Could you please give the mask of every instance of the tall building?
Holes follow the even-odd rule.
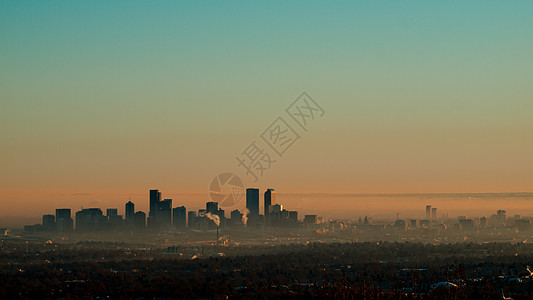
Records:
[[[231,226],[242,226],[243,224],[243,219],[242,221],[243,215],[239,210],[235,209],[236,210],[231,211],[230,218],[231,216]]]
[[[432,208],[432,219],[437,219],[437,208]]]
[[[109,218],[113,217],[118,216],[118,209],[114,208],[108,208],[106,212],[106,216]]]
[[[134,214],[134,225],[136,230],[142,230],[146,228],[146,215],[144,212],[140,211],[139,211]]]
[[[249,218],[258,218],[259,214],[259,189],[253,188],[250,188],[246,189],[246,208],[248,209],[249,213]]]
[[[130,201],[128,201],[125,205],[125,215],[126,223],[131,224],[129,225],[133,224],[135,209],[134,203],[133,203]]]
[[[156,189],[152,190],[150,190],[149,195],[149,205],[148,226],[151,227],[157,227],[157,217],[159,214],[160,207],[159,204],[161,200],[161,193]]]
[[[173,224],[176,228],[180,229],[184,229],[187,227],[186,224],[186,210],[185,206],[181,206],[173,209]]]
[[[170,227],[172,224],[172,199],[165,199],[159,203],[159,215],[157,218],[157,223],[161,226],[165,227],[166,228]]]
[[[269,224],[270,214],[270,206],[276,204],[275,197],[275,190],[273,189],[267,189],[264,194],[264,213],[265,221],[268,225]]]
[[[206,205],[206,211],[209,213],[216,214],[218,210],[218,202],[207,202]]]
[[[427,205],[426,208],[426,219],[428,219],[428,221],[431,217],[431,205]]]
[[[122,216],[118,215],[118,209],[116,208],[110,208],[106,210],[106,215],[109,227],[111,228],[115,228],[121,225],[123,220],[122,221]]]
[[[68,233],[73,231],[73,220],[71,216],[71,209],[67,209],[66,208],[62,209],[56,209],[56,226],[59,233]]]
[[[56,230],[56,226],[55,217],[56,216],[49,214],[42,216],[42,229],[49,232],[54,231]]]
[[[197,213],[194,211],[189,211],[188,214],[188,228],[191,229],[195,229],[196,227],[196,223]]]
[[[83,232],[97,231],[103,229],[106,219],[103,214],[100,208],[90,208],[86,209],[82,209],[76,213],[76,231]]]

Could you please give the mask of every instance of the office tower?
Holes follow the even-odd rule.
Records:
[[[431,211],[431,205],[427,205],[426,208],[426,219],[427,219],[429,220],[431,216],[430,217]]]
[[[149,205],[148,226],[151,227],[157,227],[157,217],[159,214],[160,207],[159,204],[161,200],[161,193],[156,189],[154,190],[150,190],[149,195],[150,200]]]
[[[265,193],[264,194],[264,212],[265,222],[266,224],[270,224],[270,220],[269,214],[270,216],[270,209],[269,211],[270,206],[276,204],[275,197],[275,190],[273,189],[267,189]]]
[[[103,229],[104,224],[106,219],[103,214],[100,208],[89,208],[87,209],[83,209],[76,213],[76,231],[82,232],[97,231]]]
[[[55,231],[56,227],[55,216],[50,214],[48,214],[42,216],[42,227],[44,231],[46,231],[50,232]]]
[[[108,209],[107,210],[106,215],[108,222],[109,228],[115,228],[121,225],[123,220],[122,221],[122,216],[118,215],[118,209],[114,208],[110,208]]]
[[[248,209],[249,213],[249,218],[257,218],[259,215],[259,189],[253,188],[250,188],[246,189],[246,208]]]
[[[209,213],[215,214],[217,212],[218,208],[218,202],[207,202],[206,205],[206,211]]]
[[[189,211],[187,215],[188,217],[188,228],[191,229],[195,229],[196,227],[196,221],[197,215],[195,211]]]
[[[125,204],[125,218],[127,223],[131,225],[132,224],[133,224],[134,213],[135,208],[134,203],[133,203],[130,201]]]
[[[56,225],[59,233],[68,233],[73,231],[73,220],[71,217],[71,209],[56,209]]]
[[[186,210],[185,206],[181,206],[173,209],[173,224],[176,228],[181,229],[185,229],[186,227]]]
[[[171,226],[172,222],[172,199],[164,199],[163,201],[159,202],[159,216],[157,217],[157,221],[159,225],[167,228]]]
[[[243,224],[243,219],[242,221],[243,215],[239,210],[235,209],[236,210],[231,211],[230,218],[231,216],[231,226],[242,226]]]
[[[136,230],[142,230],[146,228],[146,215],[144,212],[140,211],[139,211],[134,214],[134,225]]]
[[[432,208],[432,219],[436,219],[437,217],[437,208]]]
[[[280,213],[283,209],[283,205],[279,204],[274,204],[276,205],[271,205],[271,212],[274,213]]]
[[[118,216],[118,209],[114,208],[108,208],[106,212],[106,216],[109,218],[113,217]]]
[[[282,219],[282,216],[283,206],[280,204],[269,205],[269,211],[270,209],[269,216],[269,224],[274,227],[277,227],[283,223],[281,219]]]

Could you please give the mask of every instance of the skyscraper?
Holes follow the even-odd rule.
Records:
[[[246,207],[249,211],[249,217],[252,218],[257,218],[259,215],[259,189],[253,188],[250,188],[246,189]]]
[[[218,202],[207,202],[206,205],[206,211],[209,213],[215,214],[217,212],[218,208]]]
[[[135,229],[138,230],[142,230],[146,228],[146,214],[144,213],[145,212],[139,211],[134,214],[134,221]]]
[[[275,190],[273,189],[267,189],[265,193],[264,194],[264,213],[265,221],[268,225],[269,223],[270,212],[269,210],[270,206],[276,204],[275,197]]]
[[[150,190],[149,195],[150,200],[149,207],[150,211],[149,209],[148,223],[149,227],[157,227],[157,217],[159,213],[160,208],[159,204],[161,200],[161,193],[156,189],[152,190]]]
[[[90,208],[86,209],[82,209],[76,213],[76,231],[80,232],[97,231],[102,229],[105,224],[105,218],[100,208]]]
[[[431,205],[427,205],[426,208],[426,219],[428,219],[429,220],[431,216]]]
[[[133,203],[130,201],[128,201],[125,205],[125,215],[126,223],[130,225],[133,224],[135,209],[134,203]]]
[[[74,231],[73,230],[73,220],[71,217],[71,209],[68,209],[64,208],[66,209],[56,209],[56,225],[59,233],[66,233]]]
[[[188,214],[188,228],[190,229],[194,229],[196,228],[196,224],[197,214],[195,211],[189,211]]]
[[[432,219],[437,219],[437,208],[432,208]]]
[[[231,211],[231,225],[234,226],[242,226],[243,224],[243,220],[242,222],[243,215],[239,210],[235,209],[236,210]]]
[[[159,215],[157,218],[157,223],[161,226],[166,227],[170,227],[172,223],[171,221],[172,219],[172,199],[164,199],[163,201],[159,202]]]
[[[118,209],[114,208],[108,208],[106,212],[106,216],[109,218],[113,217],[118,216]]]
[[[186,227],[186,210],[185,206],[181,206],[173,209],[173,225],[177,228],[181,229],[185,229]]]
[[[44,231],[46,231],[50,232],[55,230],[56,228],[55,216],[54,215],[46,214],[48,215],[43,215],[42,220],[42,227]]]

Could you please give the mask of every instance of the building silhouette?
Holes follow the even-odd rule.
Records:
[[[269,225],[270,225],[270,206],[276,204],[275,197],[275,190],[273,189],[267,189],[264,194],[264,213],[265,223]]]
[[[101,208],[87,208],[77,212],[76,215],[76,232],[83,232],[98,231],[103,229],[106,223],[106,219],[103,215]]]
[[[212,202],[206,202],[206,211],[209,213],[216,214],[218,210],[218,202],[214,202],[210,201]]]
[[[426,218],[428,221],[431,217],[431,205],[426,205]]]
[[[159,208],[157,220],[157,223],[159,227],[167,228],[171,226],[172,222],[172,199],[164,199],[163,201],[159,202]]]
[[[117,208],[107,208],[104,215],[102,208],[85,208],[75,213],[75,223],[71,215],[71,209],[56,209],[56,215],[42,215],[42,224],[28,225],[24,227],[27,232],[56,232],[64,234],[74,231],[74,224],[77,232],[82,233],[106,231],[135,231],[148,229],[153,233],[157,233],[161,230],[169,231],[190,229],[191,230],[208,230],[217,227],[222,229],[226,226],[238,226],[257,229],[264,224],[274,227],[296,227],[302,224],[298,219],[298,212],[283,209],[283,205],[276,203],[274,189],[267,189],[264,194],[264,201],[265,219],[259,213],[259,188],[247,188],[246,193],[246,207],[248,211],[244,214],[237,210],[231,211],[231,220],[226,219],[225,211],[219,207],[218,202],[212,201],[206,202],[205,208],[197,211],[187,211],[185,206],[172,208],[172,199],[161,200],[161,191],[154,189],[149,191],[150,209],[149,214],[139,211],[135,212],[135,204],[131,201],[125,202],[125,216],[119,215]],[[309,222],[309,215],[305,221]]]
[[[182,230],[187,228],[186,217],[186,210],[185,206],[181,206],[179,207],[173,208],[173,224],[175,228],[182,229]]]
[[[58,233],[63,234],[68,233],[73,231],[73,220],[71,216],[71,209],[64,208],[62,209],[56,209],[56,225],[58,232]]]
[[[159,214],[160,207],[159,203],[161,202],[161,193],[156,189],[149,191],[149,206],[148,223],[148,227],[152,228],[156,228],[158,225],[157,218]]]
[[[187,215],[188,219],[188,228],[191,229],[196,229],[196,224],[197,212],[195,211],[189,211]]]
[[[231,211],[230,218],[230,225],[235,227],[239,227],[243,226],[243,220],[242,222],[243,215],[239,210],[235,209],[236,210]]]
[[[146,227],[146,215],[144,212],[140,211],[139,211],[134,214],[134,226],[136,230],[144,230]]]
[[[125,220],[128,225],[132,225],[134,223],[135,205],[130,201],[128,201],[125,205]]]
[[[257,218],[259,215],[259,189],[255,188],[250,188],[246,189],[246,208],[248,209],[249,213],[249,218]]]
[[[50,214],[48,214],[42,216],[42,228],[44,231],[51,232],[56,231],[56,225],[55,216]]]
[[[123,220],[121,215],[118,215],[118,209],[116,208],[108,208],[106,212],[106,215],[109,229],[110,228],[116,228],[121,225]]]
[[[437,208],[432,208],[432,219],[437,219]]]

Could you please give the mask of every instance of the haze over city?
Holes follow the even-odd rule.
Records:
[[[0,0],[0,299],[441,299],[533,299],[533,58],[533,1],[401,1],[395,2],[245,1],[14,1]]]
[[[0,2],[0,32],[2,48],[0,59],[1,137],[0,223],[8,216],[36,217],[54,207],[106,206],[117,207],[130,198],[141,201],[145,190],[157,186],[185,204],[200,207],[208,198],[208,184],[219,172],[237,172],[235,157],[304,91],[308,92],[327,112],[258,182],[263,186],[276,186],[281,199],[330,213],[382,209],[384,198],[331,196],[317,197],[302,194],[491,193],[531,192],[533,156],[532,85],[530,2],[469,4],[405,3],[386,7],[372,3],[349,3],[324,5],[317,3],[266,3],[251,5],[232,3],[203,6],[196,2],[170,3],[166,7],[133,1],[126,8],[117,3],[7,2]],[[531,210],[530,194],[501,198],[508,207]],[[404,201],[391,196],[385,201],[387,209],[406,209]],[[469,196],[453,197],[469,210],[486,204],[464,201]],[[417,196],[408,201],[426,199],[430,196]]]

